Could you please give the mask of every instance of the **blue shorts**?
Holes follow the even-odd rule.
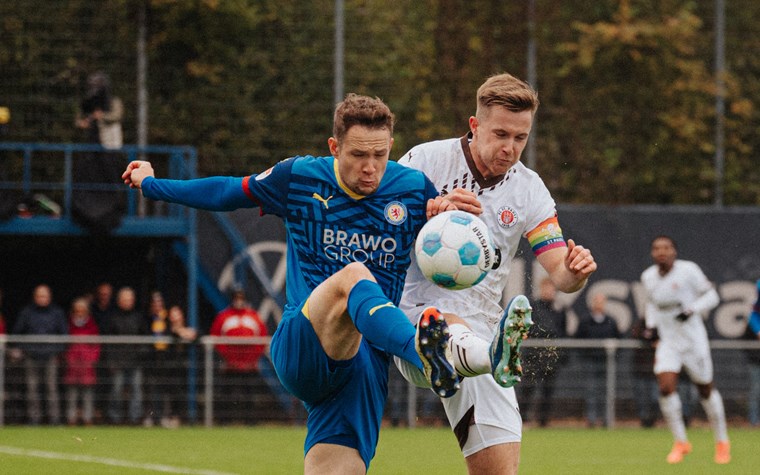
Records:
[[[302,312],[304,302],[298,308],[286,310],[271,342],[271,355],[274,366],[280,380],[287,390],[302,401],[308,412],[307,433],[304,450],[305,455],[316,443],[327,443],[345,446],[357,449],[368,469],[375,452],[387,394],[389,354],[372,346],[363,338],[357,354],[350,360],[336,361],[326,355],[310,322]]]

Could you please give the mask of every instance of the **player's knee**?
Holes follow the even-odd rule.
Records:
[[[349,288],[361,280],[369,280],[376,281],[369,269],[363,263],[357,262],[352,262],[339,271],[342,275],[342,279],[349,284]]]

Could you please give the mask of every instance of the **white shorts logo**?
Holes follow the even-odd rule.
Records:
[[[500,226],[505,228],[509,228],[513,226],[517,223],[518,219],[518,215],[514,209],[508,206],[504,206],[498,210],[498,221]]]

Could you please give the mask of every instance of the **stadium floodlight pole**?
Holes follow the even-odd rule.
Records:
[[[723,207],[723,187],[725,160],[724,140],[725,136],[725,132],[724,128],[725,122],[725,39],[725,7],[724,0],[715,0],[715,65],[716,87],[716,118],[715,141],[715,192],[714,203],[716,207]]]
[[[536,56],[535,19],[535,0],[528,0],[528,31],[527,54],[527,81],[533,88],[537,90]],[[536,144],[537,126],[536,121],[538,120],[534,117],[533,121],[531,137],[527,144],[526,157],[527,167],[533,170],[536,170]]]
[[[147,145],[148,115],[147,72],[147,55],[146,50],[147,28],[147,16],[148,0],[144,0],[139,3],[138,11],[137,32],[137,63],[136,65],[137,77],[137,144],[141,150]],[[146,213],[146,203],[144,198],[141,193],[138,193],[138,215],[143,217]],[[139,151],[139,160],[145,160],[145,155],[143,151]]]
[[[344,16],[344,0],[335,0],[335,30],[334,73],[334,103],[337,104],[343,99],[344,93]]]

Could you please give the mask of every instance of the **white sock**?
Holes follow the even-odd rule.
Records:
[[[685,442],[687,441],[686,430],[682,413],[682,404],[680,398],[676,392],[674,392],[667,396],[660,396],[659,401],[660,408],[664,418],[670,429],[676,441]]]
[[[491,370],[490,351],[490,342],[487,342],[476,335],[465,325],[460,323],[449,325],[449,330],[451,334],[451,344],[452,354],[457,372],[463,376],[476,376],[482,374],[490,374]]]
[[[728,441],[727,429],[725,413],[723,401],[721,395],[716,389],[712,389],[710,396],[706,399],[701,399],[700,401],[703,408],[704,409],[714,433],[715,442]]]

